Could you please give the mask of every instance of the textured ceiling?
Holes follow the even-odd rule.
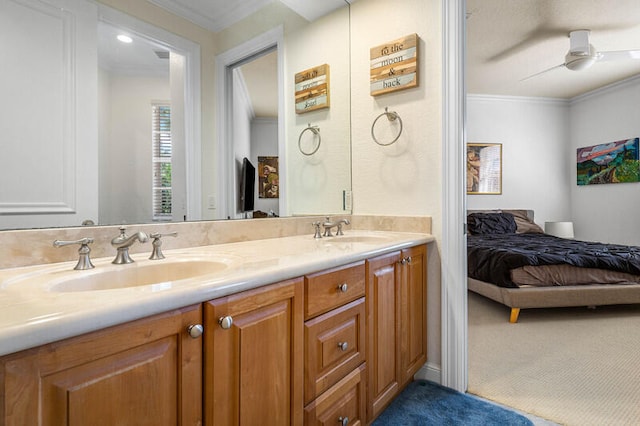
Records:
[[[636,0],[467,0],[467,93],[481,94],[570,98],[640,73],[640,59],[611,62],[598,62],[586,70],[576,71],[560,68],[523,81],[526,77],[562,63],[569,48],[568,31],[579,29],[591,29],[591,44],[599,51],[640,49],[640,1]]]

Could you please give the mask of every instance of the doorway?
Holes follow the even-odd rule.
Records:
[[[278,27],[221,54],[216,57],[217,87],[217,109],[219,161],[218,167],[219,171],[217,218],[224,219],[253,217],[251,213],[242,211],[240,207],[240,188],[243,159],[246,157],[258,170],[258,156],[278,158],[279,165],[279,182],[283,182],[286,162],[284,145],[283,56],[282,52],[283,34],[283,27]],[[286,211],[286,191],[279,190],[279,198],[269,201],[258,198],[256,184],[255,195],[256,202],[254,209],[270,215],[280,215]],[[259,74],[264,67],[271,69],[275,74],[270,83],[260,82],[255,85],[253,75]],[[264,106],[258,101],[267,97],[272,97],[271,106]],[[265,89],[271,87],[271,94],[257,94],[258,89]],[[252,134],[256,136],[269,134],[264,138],[252,138]],[[250,101],[253,95],[256,101]]]
[[[98,46],[99,78],[100,223],[146,223],[154,221],[174,221],[197,220],[201,218],[200,107],[200,52],[197,44],[106,6],[99,5],[98,28],[99,41]],[[150,140],[156,137],[164,142],[157,144],[162,155],[153,156]],[[153,131],[152,124],[166,123]],[[118,35],[125,41],[117,40]]]

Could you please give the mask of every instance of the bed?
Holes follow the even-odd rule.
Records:
[[[640,247],[598,243],[559,238],[545,234],[534,221],[533,210],[492,210],[488,211],[470,211],[467,218],[468,230],[467,244],[468,252],[468,289],[511,308],[509,322],[516,323],[521,309],[558,307],[593,306],[640,303]]]

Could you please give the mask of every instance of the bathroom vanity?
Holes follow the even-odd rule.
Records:
[[[167,259],[153,262],[140,254],[132,254],[135,264],[111,265],[109,258],[97,259],[93,271],[72,271],[74,261],[0,270],[0,349],[0,413],[3,425],[114,424],[201,424],[214,425],[259,424],[264,425],[369,424],[412,378],[426,360],[427,244],[434,240],[430,234],[352,230],[344,236],[318,239],[303,235],[164,251]],[[134,280],[130,267],[141,271],[135,285],[122,284],[85,289],[80,284],[100,282],[99,276],[117,269]],[[165,261],[165,272],[191,264],[194,276],[176,274],[174,281],[149,283],[142,277],[158,266]],[[216,268],[207,270],[206,260],[216,261]]]

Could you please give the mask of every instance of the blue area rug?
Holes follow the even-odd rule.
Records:
[[[399,425],[420,425],[485,426],[489,425],[512,426],[532,426],[533,424],[529,419],[517,413],[439,385],[432,382],[419,380],[410,383],[379,417],[373,422],[372,426]]]

